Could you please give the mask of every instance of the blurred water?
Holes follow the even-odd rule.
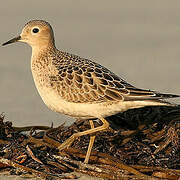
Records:
[[[133,0],[135,1],[125,0],[127,1],[117,0],[108,1],[102,0],[77,0],[31,1],[26,1],[22,0],[16,1],[7,0],[1,2],[0,11],[0,20],[1,24],[0,33],[0,42],[2,43],[17,35],[21,30],[25,23],[31,19],[43,19],[49,21],[54,29],[56,37],[56,44],[59,49],[73,53],[96,61],[107,67],[131,83],[138,87],[156,90],[162,92],[180,94],[179,76],[180,62],[179,64],[180,54],[180,13],[179,9],[180,1],[169,1],[163,0],[155,1]],[[71,123],[73,119],[50,111],[43,103],[35,88],[30,70],[30,66],[31,48],[24,44],[19,43],[0,48],[0,112],[5,112],[7,120],[13,121],[15,126],[32,125],[50,125],[52,121],[56,127],[65,121]],[[175,101],[180,104],[180,98]]]

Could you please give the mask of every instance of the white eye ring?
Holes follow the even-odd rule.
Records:
[[[36,34],[40,31],[38,27],[33,27],[32,32],[32,34]]]

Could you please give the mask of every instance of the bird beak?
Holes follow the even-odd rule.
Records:
[[[21,40],[21,36],[17,36],[19,37],[16,37],[2,44],[2,46],[4,46],[12,43],[17,42]]]

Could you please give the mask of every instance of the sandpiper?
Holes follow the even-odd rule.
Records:
[[[81,132],[76,133],[73,135],[60,145],[59,150],[69,147],[73,142],[75,138],[105,130],[109,127],[109,123],[104,119],[108,116],[131,109],[147,106],[156,106],[163,105],[167,106],[172,105],[162,99],[179,97],[178,95],[168,94],[164,94],[154,91],[137,88],[128,83],[103,66],[93,61],[65,52],[58,50],[55,46],[54,34],[51,26],[48,22],[41,20],[32,20],[25,25],[20,35],[3,44],[3,46],[15,42],[24,42],[28,44],[32,47],[31,68],[35,84],[40,95],[44,102],[51,110],[81,119],[100,119],[104,125]],[[89,157],[94,140],[90,140],[85,162],[88,163]]]

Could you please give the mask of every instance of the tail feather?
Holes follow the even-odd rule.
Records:
[[[132,88],[128,89],[130,93],[129,92],[128,96],[123,97],[125,98],[125,100],[129,101],[144,100],[159,100],[164,99],[175,98],[180,97],[180,95],[170,94],[160,93],[155,91],[140,89],[135,88]]]

